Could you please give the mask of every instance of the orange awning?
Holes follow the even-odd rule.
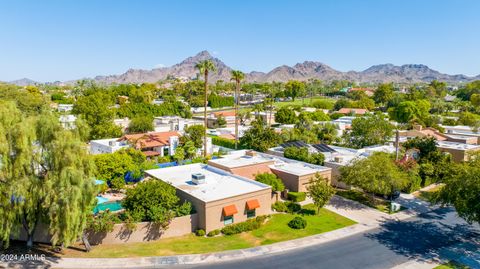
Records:
[[[235,205],[230,205],[223,208],[223,215],[226,216],[231,216],[237,213],[238,213],[238,211]]]
[[[256,199],[251,199],[253,200],[249,200],[246,202],[246,206],[247,210],[253,210],[260,207],[259,201]]]

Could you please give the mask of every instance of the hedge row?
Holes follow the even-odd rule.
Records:
[[[236,224],[229,225],[221,229],[221,232],[226,235],[231,235],[254,230],[260,228],[268,216],[257,216],[256,218],[247,220],[247,221]]]

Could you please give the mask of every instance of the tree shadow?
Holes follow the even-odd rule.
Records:
[[[358,202],[339,196],[335,195],[337,196],[333,196],[329,203],[329,205],[337,209],[340,209],[361,210],[369,207]]]
[[[160,238],[163,235],[164,231],[159,223],[151,222],[145,227],[147,230],[147,231],[143,239],[143,241],[147,241],[156,240]]]
[[[432,259],[440,259],[441,253],[444,249],[461,243],[478,234],[469,224],[457,224],[451,225],[418,220],[410,221],[404,221],[384,220],[381,224],[380,232],[366,234],[367,237],[380,243],[396,253],[410,258],[425,261]]]

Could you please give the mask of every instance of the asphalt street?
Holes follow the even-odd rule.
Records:
[[[168,266],[172,268],[205,268],[214,269],[218,268],[239,269],[247,268],[251,269],[264,268],[326,268],[345,269],[390,268],[405,263],[412,259],[421,260],[427,260],[434,257],[438,258],[460,260],[468,263],[473,268],[480,268],[480,259],[465,259],[465,249],[466,243],[470,252],[480,254],[480,246],[478,230],[474,230],[471,225],[466,224],[458,218],[453,210],[446,208],[442,208],[404,221],[385,221],[380,228],[373,229],[363,233],[327,243],[273,255],[267,255],[244,260],[237,260],[230,262],[183,266]]]

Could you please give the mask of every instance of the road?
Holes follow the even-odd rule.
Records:
[[[380,227],[361,234],[355,235],[342,239],[323,244],[273,255],[267,255],[246,260],[239,260],[230,262],[183,266],[169,266],[175,268],[203,268],[216,269],[226,268],[230,269],[285,268],[326,268],[345,269],[360,268],[364,269],[371,268],[392,268],[413,259],[422,260],[427,260],[433,257],[439,257],[445,259],[459,259],[463,254],[459,255],[467,244],[472,253],[480,253],[480,234],[469,225],[460,220],[452,209],[443,208],[402,221],[385,221]],[[477,254],[477,259],[467,261],[472,268],[480,268],[480,258]]]

